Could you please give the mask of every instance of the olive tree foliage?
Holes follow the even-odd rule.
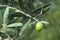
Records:
[[[54,37],[54,36],[53,37],[52,36],[48,36],[54,34],[52,33],[53,31],[52,32],[49,30],[50,26],[52,26],[51,28],[52,28],[52,31],[54,27],[53,27],[57,23],[55,22],[56,20],[53,18],[54,17],[52,13],[54,11],[52,9],[55,9],[53,8],[54,7],[54,1],[53,0],[0,0],[0,3],[1,5],[0,5],[0,38],[1,40],[40,40],[41,39],[41,40],[51,40],[51,39],[49,39],[49,37],[51,38],[51,37],[53,38],[52,40],[54,40],[54,38],[53,37]],[[44,21],[48,21],[50,24],[48,28],[47,25],[44,25],[44,28],[42,29],[43,30],[39,35],[40,36],[40,39],[39,39],[39,37],[38,37],[38,39],[37,38],[36,34],[38,34],[38,32],[40,32],[40,31],[37,32],[35,29],[35,25],[37,21],[43,21],[44,20]],[[49,34],[51,32],[51,34]],[[42,35],[42,33],[44,34]],[[53,22],[53,21],[55,21]],[[52,24],[52,23],[54,23]],[[36,37],[36,39],[35,38]],[[46,28],[47,27],[47,28]],[[55,30],[55,29],[54,29]],[[56,29],[57,30],[57,29]],[[49,31],[48,30],[49,30]],[[50,31],[50,32],[49,32]],[[48,35],[47,34],[48,34]],[[34,37],[35,36],[35,37]],[[34,39],[33,39],[34,38]]]

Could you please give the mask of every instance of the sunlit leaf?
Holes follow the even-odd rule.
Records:
[[[29,19],[21,29],[20,34],[18,35],[22,35],[22,34],[27,28],[27,26],[28,28],[31,21],[31,19]]]
[[[12,27],[23,26],[23,24],[21,23],[15,23],[7,25],[7,27]]]
[[[49,22],[45,21],[40,21],[45,24],[49,24]]]
[[[4,13],[3,18],[3,24],[6,24],[8,20],[9,8],[10,7],[7,7]]]
[[[2,40],[2,37],[0,35],[0,40]]]
[[[11,40],[9,38],[5,38],[4,40]]]

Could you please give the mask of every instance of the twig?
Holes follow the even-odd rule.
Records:
[[[35,21],[39,21],[39,20],[33,17],[28,14],[27,14],[24,12],[13,7],[12,7],[5,5],[0,5],[0,7],[9,7],[10,9],[17,10],[14,12],[19,12],[35,20]]]

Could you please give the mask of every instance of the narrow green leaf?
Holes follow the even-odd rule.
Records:
[[[2,10],[0,10],[0,24],[2,24]]]
[[[34,13],[40,13],[40,12],[43,8],[43,14],[42,15],[46,13],[46,12],[50,10],[51,6],[50,8],[51,4],[52,3],[47,3],[49,4],[46,4],[38,8],[31,12]]]
[[[15,23],[7,25],[7,27],[12,27],[23,26],[23,24],[21,23]]]
[[[49,22],[45,21],[40,21],[44,24],[49,24]]]
[[[4,13],[3,18],[3,24],[6,24],[8,20],[9,8],[10,7],[7,7]]]
[[[10,28],[6,28],[1,30],[2,33],[6,33],[12,35],[12,36],[16,34],[17,32],[17,30],[15,29]],[[6,35],[5,34],[5,36],[6,36]]]
[[[9,40],[9,38],[5,38],[4,40]]]
[[[0,35],[0,40],[2,40],[2,37]]]
[[[23,32],[27,29],[27,26],[28,28],[31,21],[31,19],[29,19],[21,29],[21,30],[19,34],[21,36]]]

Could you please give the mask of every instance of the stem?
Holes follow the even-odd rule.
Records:
[[[39,21],[39,20],[33,17],[28,14],[27,14],[24,12],[13,7],[12,7],[5,5],[0,5],[0,7],[9,7],[10,9],[17,10],[14,12],[19,12],[27,16],[28,17],[29,17],[35,20],[35,21]]]

